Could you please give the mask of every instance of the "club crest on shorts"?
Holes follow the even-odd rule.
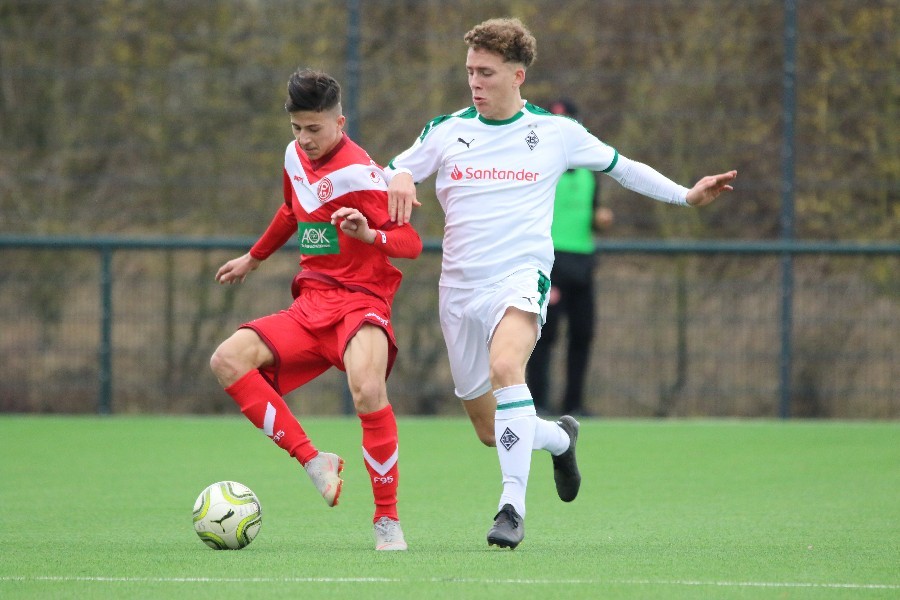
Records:
[[[513,432],[507,427],[500,438],[500,442],[506,449],[508,451],[518,442],[520,438]]]

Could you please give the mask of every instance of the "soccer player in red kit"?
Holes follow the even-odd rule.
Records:
[[[416,258],[422,250],[421,238],[409,224],[398,226],[388,216],[387,187],[382,168],[344,133],[339,84],[326,73],[305,69],[294,72],[288,82],[287,110],[296,140],[286,148],[283,178],[284,199],[269,226],[247,254],[226,262],[215,275],[219,283],[238,283],[292,237],[299,241],[301,269],[290,287],[295,300],[288,309],[245,323],[217,348],[209,363],[218,380],[249,420],[302,464],[329,507],[337,504],[341,492],[343,460],[335,454],[318,451],[282,397],[334,366],[346,372],[353,402],[362,426],[362,450],[375,501],[374,528],[376,550],[407,550],[397,511],[398,465],[398,437],[396,420],[387,396],[385,380],[398,353],[391,323],[391,304],[402,277],[388,258]]]

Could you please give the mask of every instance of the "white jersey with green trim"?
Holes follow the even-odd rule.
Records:
[[[394,158],[385,170],[388,178],[399,172],[409,172],[417,183],[437,172],[436,194],[445,214],[441,285],[462,288],[474,288],[493,283],[522,268],[535,267],[550,275],[554,256],[551,232],[555,188],[559,178],[566,170],[581,167],[610,174],[624,186],[662,201],[683,204],[686,190],[645,165],[626,159],[570,118],[556,115],[525,102],[521,111],[508,120],[494,121],[483,118],[471,107],[431,120],[411,147]]]

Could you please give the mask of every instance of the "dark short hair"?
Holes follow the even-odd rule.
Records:
[[[287,86],[288,97],[285,106],[285,110],[290,113],[305,111],[321,112],[333,109],[341,103],[341,88],[337,81],[327,73],[307,68],[300,68],[290,76]]]
[[[518,18],[504,18],[487,20],[476,26],[464,35],[464,40],[470,48],[489,51],[501,55],[505,62],[517,62],[527,68],[533,63],[536,57],[536,39]]]

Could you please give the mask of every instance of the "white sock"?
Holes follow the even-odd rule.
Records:
[[[538,450],[548,450],[553,456],[558,456],[566,451],[569,447],[570,443],[570,439],[567,433],[555,422],[536,418],[533,449]]]
[[[521,384],[498,389],[494,393],[497,403],[495,422],[496,445],[503,481],[503,489],[497,510],[506,504],[511,504],[520,516],[525,517],[525,498],[531,462],[532,449],[534,443],[536,415],[532,397],[527,385]]]

